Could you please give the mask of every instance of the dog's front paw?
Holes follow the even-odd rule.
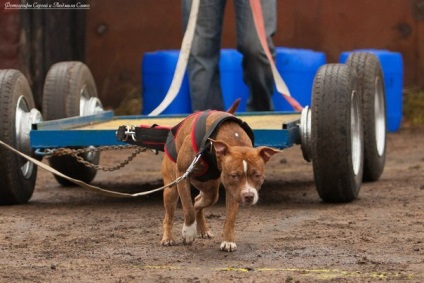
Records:
[[[236,243],[232,242],[229,242],[223,241],[220,246],[220,250],[230,252],[236,251],[237,250],[237,246]]]
[[[206,231],[198,233],[198,237],[207,239],[208,237],[209,239],[214,237],[213,233],[210,231]]]
[[[176,245],[176,242],[171,238],[163,238],[161,241],[161,245],[164,246],[172,246]]]
[[[188,226],[184,225],[186,224],[184,223],[182,231],[182,235],[183,241],[185,245],[190,245],[194,242],[197,232],[196,223],[195,221],[192,225]]]

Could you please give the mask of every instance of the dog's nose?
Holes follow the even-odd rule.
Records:
[[[253,203],[254,199],[254,194],[250,192],[248,194],[247,192],[244,196],[244,199],[245,203]]]

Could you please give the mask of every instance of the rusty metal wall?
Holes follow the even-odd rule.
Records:
[[[278,26],[274,41],[277,46],[283,46],[301,48],[309,48],[325,52],[329,62],[337,62],[340,52],[359,48],[375,48],[401,52],[404,60],[404,77],[405,87],[416,85],[424,87],[424,0],[278,0]],[[73,49],[85,44],[85,61],[92,70],[98,85],[100,97],[107,107],[115,108],[130,93],[138,92],[141,74],[140,67],[143,54],[149,51],[179,48],[182,37],[180,0],[88,0],[91,7],[87,14],[86,25],[86,42],[73,42]],[[20,44],[19,17],[16,11],[5,12],[3,4],[0,8],[0,68],[21,66],[18,49]],[[235,25],[232,1],[229,0],[224,23],[223,48],[235,48]],[[80,28],[76,26],[67,26],[77,32]]]
[[[327,55],[330,62],[336,62],[341,51],[359,48],[369,48],[386,49],[402,53],[405,67],[404,77],[405,85],[424,84],[424,77],[420,76],[419,70],[424,67],[424,52],[422,44],[424,37],[423,29],[424,25],[424,0],[362,0],[348,1],[326,0],[286,0],[286,9],[279,7],[279,15],[282,20],[280,32],[277,36],[277,42],[287,46],[297,46],[311,48],[324,51]]]
[[[13,68],[19,68],[19,36],[20,32],[19,11],[9,9],[5,9],[6,1],[0,1],[0,69]],[[19,1],[13,0],[8,2],[15,4]]]
[[[329,62],[337,62],[340,52],[359,48],[375,48],[401,52],[404,60],[405,74],[404,81],[406,86],[417,85],[424,87],[424,0],[278,0],[278,26],[274,41],[277,46],[309,48],[325,52]],[[143,53],[161,49],[178,49],[182,38],[180,1],[158,0],[123,0],[119,1],[109,0],[92,0],[87,22],[86,58],[99,84],[99,93],[108,106],[116,107],[129,89],[138,86],[140,81],[140,64]],[[232,1],[228,1],[228,5],[224,24],[223,47],[233,48],[235,35]]]
[[[180,1],[158,0],[153,1],[147,0],[123,0],[119,1],[109,0],[93,0],[87,16],[86,39],[86,62],[91,69],[96,80],[100,97],[106,106],[115,108],[119,104],[123,97],[139,86],[141,75],[140,67],[142,55],[146,52],[162,49],[175,49],[179,47],[183,35],[181,25]]]

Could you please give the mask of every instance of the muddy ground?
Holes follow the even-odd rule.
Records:
[[[197,239],[192,246],[163,247],[159,245],[161,237],[161,223],[164,212],[160,193],[137,199],[116,199],[100,195],[77,187],[61,188],[50,173],[40,169],[34,194],[27,205],[0,207],[0,282],[224,282],[228,281],[243,282],[372,282],[377,281],[424,282],[424,129],[404,129],[388,136],[388,156],[385,170],[379,182],[363,184],[358,200],[348,204],[327,204],[320,201],[314,186],[311,164],[304,161],[298,145],[274,157],[267,167],[267,179],[261,192],[261,199],[257,206],[240,210],[236,227],[238,250],[233,253],[221,252],[219,248],[221,231],[225,215],[223,193],[217,204],[205,213],[216,236],[213,240]],[[99,172],[93,183],[101,187],[136,192],[161,186],[160,162],[162,157],[145,152],[127,167],[116,172]],[[105,165],[114,165],[128,153],[105,153],[100,162]],[[179,207],[174,231],[179,235],[182,225],[182,211]]]

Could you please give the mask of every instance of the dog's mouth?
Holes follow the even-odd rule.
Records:
[[[248,207],[253,206],[256,204],[254,203],[250,203],[242,202],[241,205],[243,207]]]
[[[241,192],[241,199],[240,203],[241,205],[246,207],[248,206],[252,206],[256,204],[258,200],[258,195],[256,191],[249,189],[249,190]]]

